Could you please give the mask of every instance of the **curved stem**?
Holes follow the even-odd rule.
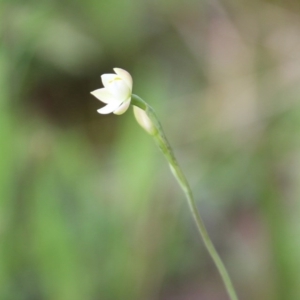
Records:
[[[188,182],[177,161],[174,155],[171,147],[164,133],[161,125],[152,107],[147,104],[146,102],[136,95],[132,95],[131,103],[136,106],[144,110],[152,122],[155,129],[153,135],[155,141],[163,153],[165,157],[169,163],[171,170],[177,180],[183,191],[187,199],[191,212],[196,223],[197,227],[206,247],[218,270],[221,276],[229,296],[231,300],[238,300],[236,293],[228,273],[208,234],[207,230],[199,213],[194,199],[193,194]]]

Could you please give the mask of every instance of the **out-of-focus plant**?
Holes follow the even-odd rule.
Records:
[[[181,208],[182,198],[156,148],[128,114],[117,120],[109,116],[97,117],[97,104],[85,96],[96,84],[99,71],[104,74],[116,64],[131,69],[135,79],[135,94],[145,95],[164,119],[168,137],[174,142],[177,155],[190,176],[190,183],[201,208],[202,215],[218,251],[230,269],[236,287],[245,300],[259,299],[272,300],[300,299],[299,279],[300,273],[299,217],[299,94],[300,12],[299,1],[292,0],[284,2],[259,0],[249,6],[249,1],[141,1],[137,0],[87,1],[5,1],[0,1],[1,102],[0,151],[0,298],[17,300],[36,299],[175,299],[199,298],[224,299],[224,290],[213,265],[203,251],[187,210]]]

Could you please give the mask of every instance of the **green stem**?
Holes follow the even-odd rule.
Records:
[[[163,153],[169,164],[172,172],[179,183],[187,199],[191,212],[196,223],[197,227],[206,247],[218,270],[222,278],[227,291],[229,296],[231,300],[238,300],[236,293],[228,273],[210,238],[206,228],[199,213],[190,187],[188,182],[177,161],[174,155],[171,147],[164,133],[161,125],[152,107],[147,104],[146,102],[136,95],[132,95],[132,99],[131,101],[132,105],[136,106],[144,110],[152,122],[154,129],[152,134],[154,138],[156,143],[159,147]]]

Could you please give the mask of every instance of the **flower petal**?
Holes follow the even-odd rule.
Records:
[[[111,81],[112,81],[119,77],[118,75],[114,74],[103,74],[102,76],[101,74],[101,79],[104,86],[105,87],[107,87]]]
[[[133,81],[131,76],[127,71],[120,68],[115,68],[113,69],[117,75],[123,79],[130,89],[131,91],[132,89]]]
[[[102,108],[97,110],[98,113],[103,114],[107,114],[111,113],[117,109],[120,105],[120,103],[118,102],[112,102],[108,104]]]
[[[109,83],[106,88],[116,99],[118,99],[123,102],[124,101],[130,97],[131,93],[131,91],[129,87],[127,85],[124,80],[123,80],[119,77],[117,77],[117,78]]]
[[[112,112],[117,115],[121,115],[121,114],[125,113],[129,106],[131,101],[131,98],[128,99],[121,104],[117,109]]]
[[[106,88],[102,88],[91,92],[92,95],[94,96],[99,100],[106,104],[112,102],[116,101],[116,98],[110,93],[109,92]]]

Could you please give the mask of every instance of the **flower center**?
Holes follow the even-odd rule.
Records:
[[[120,77],[115,77],[115,78],[109,81],[109,83],[111,83],[115,81],[122,80]]]

